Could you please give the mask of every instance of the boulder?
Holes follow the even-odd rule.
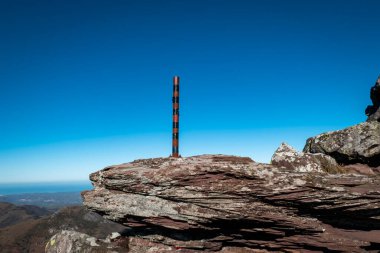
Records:
[[[336,163],[335,159],[330,156],[320,153],[313,154],[309,153],[297,152],[293,147],[283,142],[275,152],[271,160],[271,164],[279,167],[283,167],[299,172],[318,172],[339,173],[343,172],[342,168]]]
[[[374,112],[375,113],[369,115],[367,121],[375,121],[380,122],[380,108],[378,109]]]
[[[367,121],[376,121],[380,122],[380,77],[379,77],[375,84],[371,89],[370,92],[370,96],[372,103],[372,105],[368,106],[365,111],[365,112],[368,117]]]
[[[127,252],[127,247],[121,247],[116,242],[112,245],[110,241],[103,241],[89,235],[75,231],[67,230],[63,230],[53,236],[47,243],[45,249],[46,253],[68,252],[73,253],[110,253]]]
[[[320,168],[299,172],[303,170],[253,162],[250,158],[220,155],[204,155],[184,158],[162,158],[138,160],[124,164],[112,166],[91,174],[90,178],[95,188],[82,193],[85,206],[111,220],[131,228],[119,238],[127,239],[129,252],[149,252],[147,247],[155,247],[161,252],[254,252],[277,251],[341,251],[350,252],[375,251],[380,244],[380,178],[376,176],[320,173]]]
[[[310,153],[322,153],[331,156],[340,164],[345,165],[359,163],[366,164],[372,167],[380,166],[380,122],[374,121],[366,122],[341,130],[321,134],[315,137],[309,138],[307,141],[303,151]]]

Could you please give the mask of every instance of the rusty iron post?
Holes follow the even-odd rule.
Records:
[[[179,157],[179,77],[174,75],[173,80],[173,99],[172,97],[173,103],[173,121],[172,140],[172,157]]]

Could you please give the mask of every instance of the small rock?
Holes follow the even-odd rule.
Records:
[[[121,236],[120,233],[116,232],[113,232],[110,237],[110,239],[111,241],[116,239],[120,237]]]

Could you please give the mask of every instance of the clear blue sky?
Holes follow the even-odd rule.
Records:
[[[147,157],[168,156],[171,151],[171,109],[172,75],[181,76],[181,116],[180,153],[185,156],[207,153],[219,153],[249,156],[258,161],[268,162],[276,148],[283,140],[301,150],[307,138],[325,131],[343,128],[365,120],[364,109],[369,102],[369,90],[380,73],[380,1],[372,0],[300,1],[288,0],[150,0],[121,1],[47,0],[1,0],[0,8],[0,182],[78,180],[87,179],[88,174],[105,166]]]

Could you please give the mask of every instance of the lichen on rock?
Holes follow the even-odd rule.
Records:
[[[279,167],[283,167],[299,172],[321,172],[336,173],[340,173],[344,172],[344,171],[331,156],[326,155],[322,153],[314,153],[316,154],[308,153],[298,152],[292,147],[285,143],[282,143],[278,149],[275,152],[271,160],[271,164]]]
[[[367,164],[374,167],[380,166],[380,122],[372,121],[374,122],[364,122],[354,126],[345,129],[321,134],[315,137],[309,138],[307,141],[303,151],[309,153],[322,153],[331,156],[340,164],[351,164],[360,163]]]
[[[377,218],[380,214],[380,178],[362,175],[346,174],[329,174],[323,169],[322,156],[317,158],[312,154],[297,154],[296,159],[310,159],[319,166],[310,170],[300,169],[274,165],[257,163],[248,158],[217,155],[208,155],[180,158],[139,160],[126,164],[108,167],[91,175],[96,189],[83,193],[84,205],[107,218],[130,227],[130,231],[121,237],[129,238],[129,252],[148,252],[147,247],[130,244],[134,240],[142,240],[144,245],[151,243],[155,247],[164,247],[161,252],[173,252],[177,249],[185,249],[189,252],[227,252],[238,252],[242,249],[273,250],[340,250],[353,252],[371,248],[380,243],[380,228],[380,223]],[[278,154],[294,155],[294,150],[284,144],[279,150]],[[369,235],[371,239],[360,239],[365,235]]]

